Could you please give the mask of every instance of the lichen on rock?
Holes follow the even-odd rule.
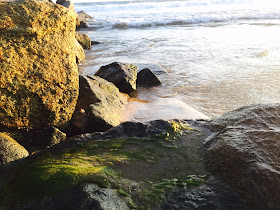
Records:
[[[76,102],[78,95],[78,71],[76,63],[75,46],[76,46],[75,33],[75,13],[60,6],[47,1],[20,0],[11,2],[0,2],[0,93],[0,125],[12,128],[40,128],[51,125],[62,126],[69,121],[75,108]]]

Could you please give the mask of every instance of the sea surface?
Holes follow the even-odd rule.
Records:
[[[273,103],[280,102],[280,1],[228,0],[192,0],[178,1],[156,0],[145,1],[141,0],[129,1],[96,1],[86,3],[75,2],[76,11],[84,10],[94,18],[89,23],[89,28],[83,30],[94,41],[99,41],[100,45],[94,45],[91,50],[85,52],[87,61],[79,66],[85,74],[93,74],[102,66],[116,61],[140,64],[151,64],[158,65],[166,69],[167,73],[158,73],[163,85],[153,88],[147,89],[140,88],[133,96],[141,99],[130,107],[132,113],[140,107],[142,111],[133,116],[133,120],[142,120],[153,119],[152,116],[161,115],[177,110],[177,115],[187,119],[186,113],[180,109],[185,104],[212,118],[217,117],[226,112],[246,105],[262,103]],[[146,107],[136,106],[141,103]]]

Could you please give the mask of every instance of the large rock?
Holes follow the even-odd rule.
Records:
[[[77,133],[81,133],[99,131],[103,131],[107,130],[112,127],[116,126],[120,124],[120,120],[125,110],[127,102],[127,96],[119,92],[119,90],[111,83],[99,77],[93,76],[80,76],[80,93],[75,113],[73,114],[72,123],[72,132]]]
[[[75,107],[78,95],[78,73],[75,50],[76,43],[75,34],[75,13],[60,6],[47,1],[32,1],[0,2],[0,70],[0,124],[10,128],[18,128],[22,127],[31,128],[40,128],[52,125],[63,126],[70,120]]]
[[[280,147],[280,126],[279,121],[280,107],[278,103],[274,105],[255,105],[239,109],[224,115],[219,119],[212,121],[213,128],[219,131],[207,139],[205,144],[206,154],[206,160],[209,170],[226,181],[243,194],[247,201],[249,208],[260,209],[280,209],[280,155],[279,151]]]
[[[6,164],[13,161],[27,157],[29,154],[27,150],[18,143],[12,138],[8,136],[8,135],[4,133],[0,133],[0,167],[2,164]]]
[[[108,81],[113,83],[118,87],[121,92],[125,93],[129,93],[135,90],[136,90],[137,69],[138,69],[135,65],[131,64],[127,64],[118,62],[115,62],[108,65],[104,66],[103,66],[97,71],[95,75],[103,78]]]
[[[80,45],[85,49],[89,50],[91,47],[91,41],[88,35],[76,32],[75,36]]]
[[[275,129],[280,127],[280,104],[265,104],[261,105],[252,105],[240,108],[226,113],[219,118],[215,119],[210,122],[211,127],[216,131],[220,131],[227,127],[241,127],[251,129],[249,128],[256,129]]]

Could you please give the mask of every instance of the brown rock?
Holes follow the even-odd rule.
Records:
[[[76,32],[75,36],[80,45],[85,49],[89,50],[91,47],[91,41],[88,35]]]
[[[33,128],[40,128],[52,125],[62,126],[69,121],[75,108],[78,95],[78,70],[77,70],[75,49],[76,45],[75,32],[75,13],[60,6],[46,1],[32,1],[0,2],[0,61],[0,124],[10,128],[18,128],[22,127]]]
[[[127,96],[119,92],[118,88],[113,84],[99,77],[93,76],[80,76],[80,93],[77,105],[76,110],[73,115],[71,122],[72,128],[69,135],[84,133],[91,133],[97,131],[103,131],[107,130],[112,127],[116,126],[120,124],[120,120],[125,110],[127,102]]]

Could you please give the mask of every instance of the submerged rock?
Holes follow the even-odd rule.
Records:
[[[28,157],[29,155],[28,151],[12,138],[8,136],[8,135],[4,133],[0,133],[0,166],[16,160]]]
[[[149,68],[144,68],[146,69],[142,69],[137,75],[137,86],[142,86],[149,87],[156,86],[162,84],[160,80],[157,77]]]
[[[104,66],[102,66],[95,74],[95,75],[101,77],[110,82],[111,82],[119,88],[120,92],[126,93],[130,93],[135,90],[136,90],[137,68],[135,65],[131,64],[127,64],[118,62],[115,62],[108,65]]]
[[[78,71],[76,63],[76,56],[74,49],[76,44],[75,33],[75,13],[60,6],[46,1],[20,1],[13,2],[0,2],[0,65],[0,125],[12,128],[38,128],[47,127],[53,125],[61,127],[68,123],[74,111],[78,95]]]
[[[76,134],[78,133],[82,133],[98,131],[103,131],[107,130],[112,127],[116,126],[120,124],[120,120],[125,110],[125,107],[127,103],[127,96],[119,92],[118,88],[111,83],[99,77],[93,76],[80,76],[80,93],[77,105],[71,122],[72,126],[72,132]]]
[[[278,103],[274,105],[256,105],[245,107],[223,115],[222,117],[211,122],[214,129],[220,131],[208,138],[205,143],[206,159],[210,171],[223,179],[239,191],[247,201],[249,208],[260,209],[280,209],[280,156],[279,150],[280,146],[279,116],[280,112],[280,107]]]
[[[91,47],[91,41],[88,35],[84,34],[83,34],[76,32],[75,36],[80,45],[85,49],[89,50]]]

